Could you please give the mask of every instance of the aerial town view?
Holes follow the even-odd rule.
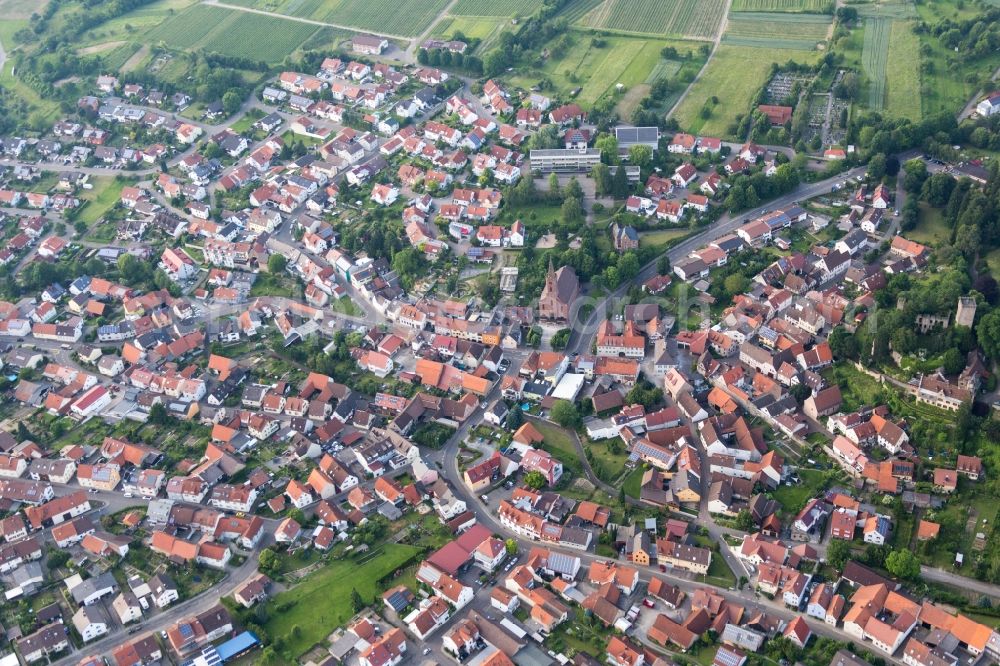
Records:
[[[0,0],[0,666],[989,666],[1000,662],[1000,0]]]

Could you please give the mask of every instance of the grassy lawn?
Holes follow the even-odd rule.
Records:
[[[931,246],[938,247],[950,241],[951,232],[945,221],[941,210],[930,206],[922,201],[919,206],[919,214],[917,227],[907,233],[907,237],[915,241]]]
[[[713,552],[708,574],[705,578],[705,582],[725,588],[735,587],[736,583],[736,577],[725,561],[725,559],[719,552]]]
[[[489,16],[462,16],[454,15],[439,21],[434,27],[431,35],[444,39],[450,39],[458,32],[470,39],[477,39],[482,40],[477,48],[478,52],[485,52],[499,36],[505,26],[509,25],[508,20],[499,17]]]
[[[923,114],[928,115],[940,112],[954,112],[965,104],[977,90],[975,84],[969,81],[969,74],[982,74],[994,72],[1000,61],[1000,54],[993,52],[978,60],[970,62],[949,50],[930,34],[919,35],[922,62],[929,66],[921,72],[922,85],[920,98]],[[943,19],[964,20],[980,13],[980,8],[974,4],[953,0],[935,0],[935,2],[914,4],[919,18],[932,26]]]
[[[919,61],[920,40],[912,29],[914,23],[906,21],[893,21],[889,36],[888,57],[886,72],[886,110],[890,115],[918,120],[921,115],[921,106],[915,103],[921,93]]]
[[[33,89],[15,76],[12,62],[8,59],[0,70],[0,86],[6,89],[26,103],[38,117],[53,122],[60,111],[58,100],[43,98]],[[18,31],[28,26],[28,21],[24,19],[10,20],[5,17],[0,22],[0,40],[8,54],[14,48],[13,35]]]
[[[117,224],[109,222],[107,223],[98,225],[91,228],[86,235],[86,240],[97,242],[111,243],[116,238]]]
[[[584,446],[591,455],[591,464],[597,477],[608,483],[614,484],[620,480],[624,472],[625,463],[628,459],[628,455],[622,442],[617,437],[613,439],[595,442],[584,439]]]
[[[802,62],[813,62],[817,54],[804,51],[790,53],[786,50],[755,48],[723,44],[719,47],[700,78],[691,88],[676,112],[676,118],[683,129],[692,133],[719,137],[732,135],[731,127],[737,116],[748,112],[751,101],[766,81],[772,63],[783,63],[790,58]],[[702,118],[702,111],[714,96],[719,102],[711,106],[711,113],[708,118]]]
[[[852,366],[845,364],[838,364],[821,373],[828,381],[840,385],[844,403],[842,409],[845,413],[855,410],[864,405],[874,405],[878,403],[881,388],[876,380],[858,371]]]
[[[278,276],[265,273],[261,273],[257,278],[252,287],[249,295],[252,297],[259,296],[277,296],[289,298],[295,297],[298,291],[297,285],[287,276]]]
[[[90,190],[83,190],[79,197],[86,203],[81,210],[77,218],[89,225],[95,223],[120,201],[121,190],[128,184],[127,180],[116,177],[93,177],[90,181],[94,187]]]
[[[615,94],[615,86],[620,83],[627,89],[646,83],[647,79],[661,61],[660,52],[664,46],[674,46],[680,54],[697,51],[697,43],[640,38],[615,35],[604,38],[605,45],[599,48],[593,45],[591,36],[580,32],[569,32],[574,42],[561,56],[547,59],[541,66],[523,66],[509,76],[509,82],[515,86],[528,89],[544,80],[550,82],[556,95],[567,96],[575,89],[581,88],[575,100],[586,107],[608,94]]]
[[[986,256],[985,259],[992,275],[1000,275],[1000,249],[989,252]]]
[[[520,219],[525,225],[531,236],[531,242],[537,242],[539,235],[543,234],[553,226],[561,222],[561,205],[532,204],[521,206],[506,206],[502,208],[497,220],[497,224],[509,224]]]
[[[564,429],[557,425],[532,418],[531,423],[537,428],[544,438],[543,448],[561,461],[565,469],[577,476],[581,474],[583,467],[576,450],[570,434]]]
[[[270,604],[285,610],[271,614],[265,628],[271,636],[284,637],[282,653],[291,659],[300,655],[325,638],[331,631],[345,623],[354,613],[351,603],[352,590],[356,589],[363,599],[370,600],[384,590],[378,582],[407,563],[421,551],[415,547],[388,543],[377,556],[361,564],[353,559],[346,559],[334,562],[318,571],[293,588],[276,596]]]
[[[640,233],[640,244],[649,245],[661,245],[673,242],[683,238],[690,234],[691,230],[687,228],[678,228],[674,229],[663,229]]]
[[[801,468],[797,471],[803,483],[790,486],[781,485],[769,494],[781,504],[786,513],[793,514],[800,510],[810,498],[814,497],[825,488],[826,482],[824,473],[818,470]]]
[[[364,314],[362,310],[347,296],[340,297],[342,298],[332,300],[329,304],[329,306],[333,311],[352,316],[360,316]]]
[[[259,109],[253,108],[255,109],[250,109],[236,122],[231,125],[231,129],[235,132],[241,134],[249,132],[255,122],[264,116],[264,112]]]
[[[546,647],[563,652],[569,657],[582,652],[590,654],[600,654],[606,646],[607,640],[607,630],[600,622],[588,617],[583,609],[577,608],[571,612],[575,614],[569,621],[561,624],[555,629],[546,642]]]
[[[641,467],[638,467],[627,475],[623,482],[623,487],[627,496],[637,499],[640,497],[641,491],[642,479],[645,469]]]

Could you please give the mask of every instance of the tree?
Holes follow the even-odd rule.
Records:
[[[242,97],[238,90],[239,89],[231,89],[223,95],[221,100],[224,112],[228,115],[231,115],[239,111],[242,105]]]
[[[904,187],[906,191],[912,194],[919,194],[922,188],[924,183],[928,177],[928,173],[926,163],[923,159],[916,158],[907,161],[903,166],[905,172],[904,181]]]
[[[920,563],[918,558],[911,550],[893,550],[885,559],[885,568],[892,575],[905,580],[914,580],[918,578],[920,574]]]
[[[671,264],[669,256],[666,254],[662,254],[657,261],[657,273],[662,276],[669,275],[671,271]]]
[[[852,552],[848,541],[840,539],[832,539],[827,548],[826,559],[828,564],[838,571],[842,570],[847,561],[851,556]]]
[[[512,430],[517,430],[524,422],[524,416],[520,407],[515,405],[515,407],[508,411],[506,418],[506,426]]]
[[[612,185],[612,177],[608,166],[600,162],[592,168],[591,176],[595,184],[595,191],[598,196],[604,196],[611,193]]]
[[[848,71],[841,79],[834,91],[836,96],[848,100],[854,100],[857,96],[859,85],[858,76],[852,71]]]
[[[512,556],[517,554],[518,550],[518,545],[515,539],[509,537],[505,542],[505,549],[508,555]]]
[[[262,650],[260,658],[262,664],[266,666],[276,666],[282,662],[282,659],[273,645],[269,645]]]
[[[840,359],[857,359],[859,354],[859,346],[856,337],[842,326],[838,326],[831,331],[828,340],[833,356]],[[998,322],[998,330],[1000,330],[1000,322]]]
[[[630,187],[624,167],[618,167],[613,175],[611,192],[615,199],[622,199],[627,197],[630,191]]]
[[[877,181],[882,179],[886,174],[886,163],[887,159],[885,154],[879,153],[874,155],[869,159],[868,168],[869,177],[873,180]]]
[[[560,195],[561,189],[558,175],[554,172],[549,175],[548,181],[548,186],[550,195],[554,197],[558,197]]]
[[[644,170],[648,168],[652,161],[652,151],[648,146],[641,144],[635,144],[629,148],[629,162],[634,165],[638,166]]]
[[[939,172],[933,174],[927,178],[923,185],[921,193],[922,198],[935,207],[941,207],[947,204],[955,187],[956,182],[953,177],[944,172]]]
[[[756,526],[751,512],[747,509],[742,509],[737,515],[735,520],[736,524],[736,528],[742,531],[749,532],[754,531]]]
[[[576,177],[572,176],[567,183],[563,191],[563,195],[566,197],[572,197],[581,200],[583,200],[585,196],[583,189]]]
[[[426,263],[421,252],[411,246],[394,253],[391,264],[394,271],[402,277],[410,281],[423,274],[426,269]]]
[[[539,470],[531,470],[524,477],[524,483],[530,488],[537,490],[542,488],[546,485],[547,481],[544,475]]]
[[[732,295],[742,294],[746,290],[749,280],[739,273],[735,273],[726,277],[723,283],[724,290],[727,294]]]
[[[552,420],[565,428],[574,428],[578,426],[580,422],[580,415],[575,405],[571,402],[567,400],[556,400],[551,409],[550,414]]]
[[[810,388],[806,384],[796,383],[789,390],[790,396],[791,394],[800,405],[811,396],[812,392]]]
[[[580,199],[569,195],[564,201],[561,207],[561,220],[564,225],[575,227],[585,220],[585,214]]]
[[[550,340],[550,345],[554,351],[562,351],[566,346],[569,340],[571,333],[571,329],[565,328],[555,332]]]
[[[992,276],[985,275],[978,276],[973,285],[973,289],[981,294],[986,301],[991,305],[995,305],[1000,294],[1000,287],[997,282]]]
[[[267,265],[269,273],[277,275],[276,274],[283,273],[287,265],[287,258],[281,254],[275,253],[268,258]]]
[[[594,147],[601,153],[601,160],[603,163],[613,165],[618,163],[618,151],[619,147],[618,142],[615,136],[610,134],[601,134],[595,141]]]
[[[272,574],[277,571],[280,565],[280,561],[275,551],[269,548],[266,548],[260,552],[258,562],[259,568],[262,572]]]
[[[954,245],[967,259],[974,259],[979,252],[981,241],[981,231],[978,224],[964,224],[957,229]]]
[[[57,569],[67,564],[70,559],[70,554],[68,551],[60,550],[51,550],[46,561],[47,567],[51,570]]]
[[[32,434],[22,420],[17,423],[17,439],[22,442],[26,440],[33,440],[34,438]]]
[[[367,604],[366,604],[356,588],[352,588],[351,599],[352,605],[354,612],[359,612],[365,608]]]
[[[150,265],[132,254],[125,254],[118,258],[117,264],[121,281],[128,286],[138,285],[149,281],[152,277],[152,271]]]
[[[953,375],[961,372],[965,365],[965,359],[962,353],[957,349],[953,347],[945,351],[941,361],[943,370],[946,375]]]
[[[155,425],[168,425],[170,418],[165,407],[161,402],[155,402],[149,410],[148,422]]]

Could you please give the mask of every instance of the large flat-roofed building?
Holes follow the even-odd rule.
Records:
[[[629,147],[633,145],[645,145],[649,147],[654,151],[658,149],[660,134],[659,127],[615,127],[615,134],[620,151],[627,152]]]
[[[601,159],[600,151],[593,148],[584,148],[582,149],[553,149],[531,150],[529,157],[532,169],[537,170],[543,173],[560,172],[572,173],[590,171]]]

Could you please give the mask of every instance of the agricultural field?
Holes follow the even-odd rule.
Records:
[[[390,36],[411,37],[419,35],[433,23],[447,5],[449,0],[237,0],[233,4],[336,25]],[[470,4],[475,5],[477,0],[472,0]],[[504,0],[510,5],[513,0]]]
[[[815,13],[833,13],[834,3],[829,0],[733,0],[730,12],[792,12]]]
[[[110,71],[116,71],[121,70],[130,59],[142,48],[139,44],[132,42],[126,42],[105,53],[103,56],[104,67]]]
[[[478,51],[483,52],[489,49],[507,24],[507,20],[493,17],[451,16],[440,20],[435,26],[431,34],[436,38],[449,39],[459,33],[470,39],[480,39]]]
[[[196,5],[181,13],[152,30],[147,37],[154,41],[161,41],[168,47],[180,50],[187,50],[191,49],[217,27],[221,26],[225,21],[231,18],[235,21],[236,13],[225,8],[203,5]]]
[[[34,0],[0,0],[0,15],[6,19],[29,19],[32,13],[40,12],[47,3]]]
[[[206,5],[196,5],[186,10],[149,33],[150,40],[163,43],[169,48],[180,50],[203,50],[227,55],[258,59],[270,62],[279,62],[294,51],[320,29],[315,25]]]
[[[676,111],[675,116],[684,131],[712,136],[729,136],[737,116],[748,112],[751,101],[767,80],[772,64],[786,62],[789,58],[788,51],[723,44],[718,48],[699,79],[692,86]],[[794,55],[795,59],[803,62],[815,60],[816,54],[801,52]],[[703,117],[703,110],[713,97],[718,97],[719,104],[712,105],[711,113],[707,119]]]
[[[576,88],[582,89],[576,98],[583,106],[589,106],[607,94],[614,94],[615,85],[621,83],[628,90],[635,86],[646,84],[648,78],[661,61],[660,52],[664,46],[672,45],[681,53],[697,51],[695,43],[673,42],[612,35],[605,39],[606,44],[601,49],[593,46],[590,35],[574,32],[575,42],[560,58],[549,59],[541,68],[521,68],[508,79],[513,85],[527,89],[546,79],[560,94],[565,95]]]
[[[729,17],[723,42],[744,46],[798,50],[814,50],[818,44],[826,40],[832,21],[830,16],[821,14],[744,12],[732,12]]]
[[[913,32],[911,22],[893,21],[891,27],[888,48],[888,60],[886,69],[887,89],[885,109],[887,113],[895,117],[902,117],[918,120],[921,116],[920,91],[920,44],[918,36]]]
[[[430,26],[435,19],[448,4],[448,0],[338,0],[322,20],[332,23],[353,27],[378,33],[385,33],[390,35],[417,36]]]
[[[857,9],[860,16],[867,18],[877,18],[900,19],[916,18],[917,14],[914,4],[906,0],[879,0],[875,2],[852,5]]]
[[[82,35],[78,45],[82,48],[118,41],[143,42],[143,33],[164,23],[194,4],[194,0],[157,0],[93,28]]]
[[[571,24],[579,24],[585,15],[602,3],[606,0],[575,0],[569,3],[560,13],[560,17],[564,19]]]
[[[888,60],[889,37],[892,24],[891,20],[883,18],[868,18],[865,23],[864,44],[862,54],[862,63],[865,74],[869,82],[869,92],[868,105],[872,110],[881,111],[884,107],[886,94],[886,75]]]
[[[491,16],[502,17],[525,16],[536,10],[538,3],[533,0],[457,0],[454,6],[449,10],[449,14],[455,16]]]
[[[581,8],[572,9],[565,14],[574,24],[580,27],[650,35],[672,35],[693,38],[708,39],[714,37],[723,18],[726,3],[721,0],[604,0],[583,13],[578,13]]]

